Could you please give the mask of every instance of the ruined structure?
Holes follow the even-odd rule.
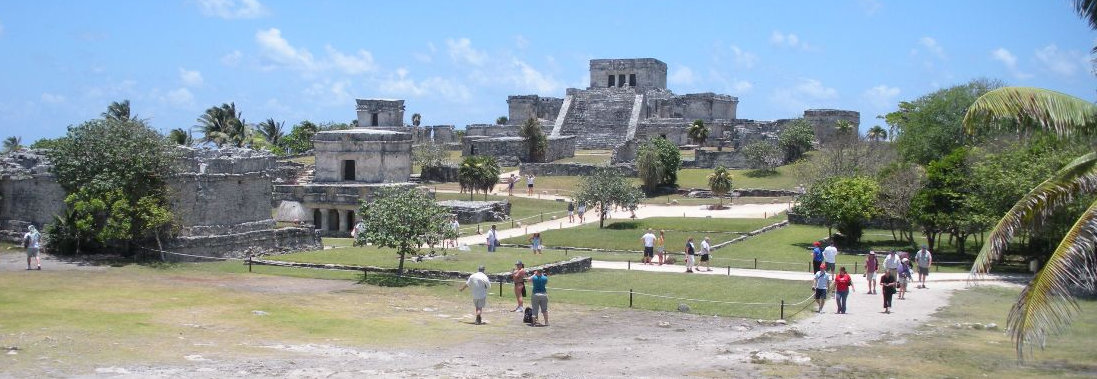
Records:
[[[357,124],[359,128],[365,128],[400,132],[409,134],[414,144],[428,143],[449,144],[458,143],[454,125],[435,125],[414,127],[405,124],[404,119],[405,106],[403,100],[371,99],[356,99]]]
[[[509,116],[508,125],[468,125],[466,134],[471,137],[512,137],[517,135],[517,126],[531,118],[538,119],[549,138],[574,136],[576,147],[582,149],[617,149],[632,141],[655,137],[663,137],[679,145],[689,145],[688,127],[695,120],[703,120],[710,133],[704,145],[736,148],[756,141],[773,139],[791,119],[772,121],[759,121],[738,118],[737,110],[739,98],[729,95],[712,93],[676,94],[667,88],[667,65],[656,58],[633,59],[595,59],[590,61],[590,83],[586,89],[567,88],[564,98],[543,97],[535,95],[510,96],[507,101]],[[859,115],[856,111],[833,110],[806,110],[802,117],[814,126],[818,137],[824,143],[832,139],[834,123],[841,118],[859,126]],[[624,151],[616,162],[631,160],[629,151]]]
[[[222,149],[218,150],[181,148],[178,172],[167,180],[171,205],[178,228],[175,236],[164,243],[165,249],[178,253],[218,257],[238,255],[245,251],[316,249],[320,241],[311,230],[300,228],[276,228],[270,213],[271,179],[269,173],[274,157],[268,153],[245,149]],[[4,157],[0,187],[0,239],[17,241],[30,223],[40,227],[52,222],[54,216],[63,213],[65,192],[49,172],[49,163],[41,151],[21,150]]]

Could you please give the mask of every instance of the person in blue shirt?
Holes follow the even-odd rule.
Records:
[[[549,326],[548,315],[548,301],[547,290],[548,276],[539,269],[534,271],[534,275],[531,279],[532,287],[532,296],[531,300],[535,326]],[[544,324],[539,324],[538,313],[539,309],[544,318]]]
[[[816,241],[812,250],[812,260],[811,269],[813,273],[818,272],[823,261],[824,260],[823,253],[820,242]]]

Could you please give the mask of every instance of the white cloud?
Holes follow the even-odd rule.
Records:
[[[1001,47],[991,52],[992,59],[1002,62],[1011,73],[1014,76],[1019,79],[1026,79],[1031,77],[1033,75],[1021,72],[1017,66],[1017,58],[1008,50]]]
[[[345,106],[351,103],[353,98],[350,92],[351,82],[347,80],[337,81],[326,80],[322,82],[315,82],[308,88],[304,92],[307,96],[314,99],[318,99],[317,102],[328,106]]]
[[[66,98],[62,95],[53,94],[49,93],[41,93],[41,100],[47,103],[56,104],[65,102]]]
[[[198,7],[205,16],[218,17],[225,19],[245,19],[262,17],[269,13],[267,9],[257,0],[197,0]]]
[[[194,105],[194,95],[186,88],[180,88],[167,92],[163,98],[163,100],[172,105],[178,107],[188,107]]]
[[[235,49],[234,51],[221,57],[220,62],[227,66],[235,66],[239,63],[243,56],[241,52]]]
[[[136,89],[138,83],[134,80],[127,79],[115,84],[105,85],[107,86],[90,87],[85,91],[84,96],[96,100],[105,98],[114,101],[119,98],[122,98],[134,100],[142,96]]]
[[[928,51],[933,54],[942,59],[946,59],[947,57],[945,53],[944,48],[933,38],[927,36],[920,38],[918,43]]]
[[[279,29],[275,28],[271,28],[267,30],[261,30],[256,33],[256,39],[265,57],[278,64],[293,67],[307,71],[314,70],[316,66],[314,59],[311,53],[304,49],[298,49],[289,44],[287,40],[283,38]]]
[[[668,83],[675,85],[688,85],[693,84],[696,80],[696,76],[690,68],[686,66],[679,66],[668,78]]]
[[[743,93],[748,92],[753,89],[753,85],[751,82],[744,80],[736,80],[731,83],[731,87],[734,91],[735,94],[739,94]]]
[[[770,40],[771,43],[777,46],[798,49],[805,51],[817,51],[816,47],[808,43],[795,34],[791,33],[785,34],[778,30],[774,30],[771,35]]]
[[[451,57],[454,61],[463,61],[473,65],[480,66],[484,64],[487,59],[487,54],[471,47],[471,41],[467,38],[462,38],[455,40],[451,39],[447,39],[446,42],[449,53]]]
[[[868,89],[864,91],[863,96],[870,104],[879,108],[886,108],[896,105],[895,100],[902,91],[896,87],[892,87],[882,84]]]
[[[523,61],[514,58],[513,63],[518,69],[518,73],[514,76],[517,88],[521,90],[532,90],[538,93],[545,94],[556,92],[563,87],[561,83],[535,69],[530,65]]]
[[[734,60],[735,64],[741,67],[748,69],[752,68],[756,63],[758,59],[756,55],[750,52],[741,49],[737,46],[732,45],[731,48],[734,55]]]
[[[344,54],[328,45],[326,49],[334,65],[346,73],[351,75],[358,74],[375,70],[376,67],[371,52],[359,49],[356,55],[350,55]]]
[[[865,12],[869,16],[873,15],[882,8],[883,4],[877,0],[859,0],[858,4]]]
[[[838,94],[837,90],[831,87],[827,87],[819,80],[805,78],[800,80],[797,84],[791,87],[776,88],[771,97],[771,101],[788,111],[802,111],[803,109],[823,107],[830,101],[838,98]]]
[[[515,38],[515,43],[516,47],[520,49],[524,49],[528,47],[530,42],[522,35],[517,35],[513,38]]]
[[[201,86],[204,81],[202,74],[196,70],[193,71],[184,69],[185,68],[179,68],[180,79],[185,86],[192,87]]]
[[[1088,59],[1080,52],[1076,50],[1059,50],[1055,44],[1051,44],[1041,49],[1035,51],[1035,58],[1043,65],[1045,69],[1053,73],[1064,76],[1072,76],[1084,66],[1089,64]]]
[[[417,81],[409,77],[409,71],[404,68],[398,68],[394,75],[380,83],[379,88],[385,95],[415,97],[438,96],[450,101],[465,102],[471,99],[471,92],[463,85],[450,80],[437,77],[432,77],[421,81]]]

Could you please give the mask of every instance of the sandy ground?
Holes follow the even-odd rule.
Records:
[[[938,274],[927,289],[913,289],[906,300],[895,300],[894,314],[881,314],[881,295],[866,295],[863,278],[855,276],[855,291],[849,295],[848,314],[836,314],[834,300],[828,300],[822,313],[815,313],[811,301],[789,306],[789,314],[797,312],[808,317],[789,325],[765,321],[675,313],[551,304],[551,327],[530,327],[522,324],[520,314],[507,312],[511,302],[491,298],[485,317],[490,326],[471,326],[472,314],[453,318],[458,327],[483,328],[484,334],[459,345],[413,349],[365,349],[351,346],[282,343],[274,342],[254,348],[270,352],[259,359],[218,356],[186,356],[177,365],[129,365],[121,367],[97,367],[91,372],[68,374],[87,377],[197,377],[201,378],[258,377],[326,378],[383,377],[658,377],[705,376],[712,377],[758,377],[773,368],[764,362],[790,362],[794,364],[812,365],[804,351],[836,349],[845,346],[904,342],[908,338],[917,338],[906,329],[894,326],[932,323],[931,313],[946,305],[953,292],[967,287],[969,282],[953,280],[958,274]],[[349,282],[281,277],[255,277],[217,284],[230,290],[245,292],[275,292],[284,291],[341,292],[356,285]],[[44,270],[110,270],[106,267],[63,262],[44,255]],[[805,273],[770,272],[762,270],[738,270],[803,281],[806,297],[810,287]],[[21,254],[1,254],[4,271],[26,268]],[[681,267],[641,266],[651,270],[676,270]],[[0,368],[0,376],[20,376]]]

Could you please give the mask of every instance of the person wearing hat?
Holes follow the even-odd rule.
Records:
[[[490,287],[490,280],[484,273],[485,267],[480,265],[477,272],[471,275],[463,285],[459,289],[460,292],[467,288],[472,288],[471,292],[475,309],[475,324],[478,325],[482,324],[482,310],[486,305],[487,292]]]
[[[535,270],[531,279],[532,287],[532,296],[531,300],[533,317],[533,326],[549,326],[548,315],[548,298],[547,291],[548,275],[541,270]],[[543,318],[544,322],[540,324],[538,314],[539,312]]]
[[[909,258],[902,258],[902,259],[898,268],[898,285],[899,283],[898,292],[899,296],[897,297],[901,300],[905,300],[905,293],[907,292],[908,284],[912,278]]]
[[[41,235],[34,225],[30,225],[28,228],[28,232],[24,234],[23,241],[23,246],[26,250],[27,260],[27,270],[32,270],[32,260],[37,264],[37,270],[41,270],[41,261],[40,263],[39,253],[41,245]]]
[[[926,289],[925,282],[926,278],[929,274],[930,268],[932,264],[932,255],[927,246],[923,244],[920,250],[916,253],[915,258],[918,268],[918,281],[919,283],[918,288]]]
[[[820,264],[819,270],[815,272],[812,284],[812,288],[814,292],[814,298],[818,306],[817,313],[821,313],[826,300],[829,281],[829,276],[827,272],[826,262]]]
[[[517,302],[517,306],[514,312],[522,312],[524,308],[524,298],[526,295],[525,283],[527,274],[523,262],[519,260],[516,262],[514,271],[512,273],[512,279],[514,286],[514,291]]]
[[[817,272],[823,262],[823,253],[820,242],[816,241],[813,243],[812,254],[812,262],[809,270],[813,272]]]
[[[711,272],[712,270],[710,266],[710,259],[711,249],[710,238],[706,236],[703,240],[701,244],[700,259],[700,265],[704,267],[704,271]],[[699,267],[697,271],[702,271]]]
[[[868,294],[876,294],[876,275],[879,265],[875,251],[870,251],[867,256],[864,264],[865,276],[868,282]]]

